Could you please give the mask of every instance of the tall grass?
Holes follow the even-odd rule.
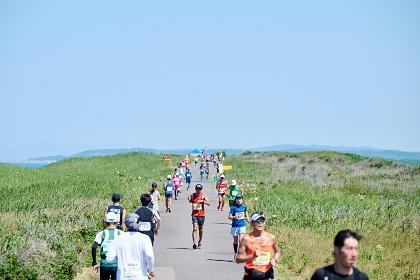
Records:
[[[337,231],[347,228],[358,230],[366,237],[362,241],[358,266],[370,275],[371,279],[420,279],[420,174],[418,169],[377,159],[370,159],[352,155],[329,152],[295,154],[285,153],[253,153],[239,157],[229,158],[227,164],[233,165],[234,169],[228,174],[229,178],[234,178],[244,185],[246,199],[252,210],[262,210],[270,217],[268,221],[269,229],[277,234],[284,254],[282,263],[278,270],[278,279],[309,279],[316,267],[323,266],[334,261],[331,255],[333,238]]]
[[[65,160],[41,169],[33,170],[7,165],[0,165],[0,190],[3,200],[0,206],[0,277],[6,279],[73,279],[81,267],[90,265],[89,247],[96,233],[102,229],[102,211],[109,202],[113,192],[122,193],[122,205],[132,212],[139,204],[139,196],[148,189],[153,181],[162,182],[171,169],[164,165],[160,156],[134,153],[125,155]]]

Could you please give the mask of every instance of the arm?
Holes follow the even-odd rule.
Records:
[[[208,199],[206,195],[204,195],[203,199],[203,203],[209,206],[210,206],[209,200]]]
[[[241,240],[239,248],[238,253],[235,260],[237,264],[238,263],[244,263],[255,258],[256,257],[255,252],[253,253],[255,254],[250,256],[246,255],[246,250],[248,242],[248,237],[247,235]]]
[[[155,234],[157,235],[159,232],[161,219],[160,215],[156,212],[154,212],[154,216],[156,220],[156,225]]]
[[[273,266],[277,266],[277,264],[281,255],[281,252],[276,242],[276,238],[273,234],[273,249],[275,254],[273,259],[271,259],[271,263]]]
[[[145,244],[144,250],[144,254],[146,258],[147,266],[149,273],[149,274],[151,277],[155,277],[156,275],[155,271],[154,270],[154,257],[153,248],[151,242],[149,238],[147,238]]]
[[[91,253],[92,257],[92,265],[93,271],[94,273],[98,273],[99,266],[96,262],[96,251],[98,245],[99,245],[95,240],[92,245],[92,249]]]
[[[232,209],[231,208],[228,218],[229,220],[233,220],[236,219],[236,213],[232,213],[235,211]]]
[[[125,218],[126,220],[126,211],[127,210],[123,209],[122,218],[121,224],[123,232],[124,231],[126,231]]]

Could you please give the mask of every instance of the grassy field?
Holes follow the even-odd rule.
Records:
[[[245,198],[251,209],[264,211],[269,217],[269,230],[276,233],[284,254],[277,272],[277,279],[308,279],[315,268],[332,262],[332,239],[338,230],[346,228],[356,229],[364,235],[362,242],[358,266],[373,279],[420,279],[420,168],[409,167],[382,160],[363,158],[355,155],[325,152],[295,154],[289,153],[249,153],[236,157],[228,157],[225,163],[233,165],[235,169],[227,172],[228,179],[235,179],[246,188]],[[0,205],[0,279],[72,279],[85,267],[91,268],[90,246],[96,233],[101,229],[102,210],[109,203],[112,193],[119,192],[123,195],[122,205],[132,212],[139,204],[139,195],[149,188],[153,181],[162,182],[171,170],[164,163],[160,156],[134,153],[125,155],[65,160],[44,168],[34,170],[6,165],[0,165],[0,192],[4,201]]]
[[[371,279],[420,279],[420,169],[396,164],[390,161],[363,158],[355,155],[330,152],[311,152],[307,153],[247,153],[239,157],[228,158],[226,163],[234,166],[233,170],[227,173],[229,178],[235,178],[246,190],[245,197],[251,210],[263,210],[269,217],[269,230],[277,234],[279,242],[284,254],[277,272],[277,279],[309,279],[315,268],[320,267],[333,262],[332,251],[332,241],[337,231],[347,228],[358,230],[363,236],[358,263],[359,268],[368,273]]]
[[[139,196],[148,189],[153,181],[162,182],[170,171],[159,156],[144,154],[128,154],[117,156],[65,160],[41,169],[34,170],[6,165],[0,165],[0,192],[4,201],[0,204],[0,279],[73,279],[81,268],[91,265],[90,247],[95,235],[102,227],[102,211],[109,202],[113,192],[122,193],[122,205],[132,212],[139,204]]]

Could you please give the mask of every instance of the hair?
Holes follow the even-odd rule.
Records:
[[[150,195],[151,194],[146,193],[144,195],[143,193],[140,197],[140,199],[142,206],[147,206],[151,203],[152,199]]]
[[[156,189],[157,187],[157,183],[153,182],[155,183],[152,183],[152,189]]]
[[[197,190],[198,189],[202,190],[203,186],[200,184],[196,184],[195,189]]]
[[[121,198],[120,194],[116,193],[115,192],[112,196],[112,198],[111,198],[114,203],[117,202],[118,202],[122,199]]]
[[[334,246],[339,248],[340,250],[344,245],[344,243],[347,238],[353,238],[359,241],[362,239],[362,236],[358,233],[354,231],[347,229],[346,230],[342,230],[338,232],[334,239]]]

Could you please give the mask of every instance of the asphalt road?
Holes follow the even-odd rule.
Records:
[[[162,217],[162,221],[160,234],[156,237],[154,247],[155,253],[156,279],[161,280],[171,280],[175,279],[180,280],[229,280],[242,279],[243,273],[243,264],[236,264],[233,260],[234,256],[232,244],[232,237],[230,234],[230,220],[227,219],[229,211],[227,200],[224,211],[217,210],[217,194],[214,184],[211,179],[208,181],[203,181],[203,190],[210,199],[210,206],[205,207],[206,215],[202,245],[202,248],[194,250],[192,240],[191,205],[187,200],[188,195],[193,192],[195,184],[200,183],[199,172],[198,168],[194,167],[194,162],[192,166],[193,178],[190,190],[186,192],[186,186],[177,201],[173,200],[172,207],[172,213],[165,213],[164,196],[160,204],[160,212]],[[211,166],[210,174],[213,174],[214,170]],[[226,177],[229,180],[233,179]]]

